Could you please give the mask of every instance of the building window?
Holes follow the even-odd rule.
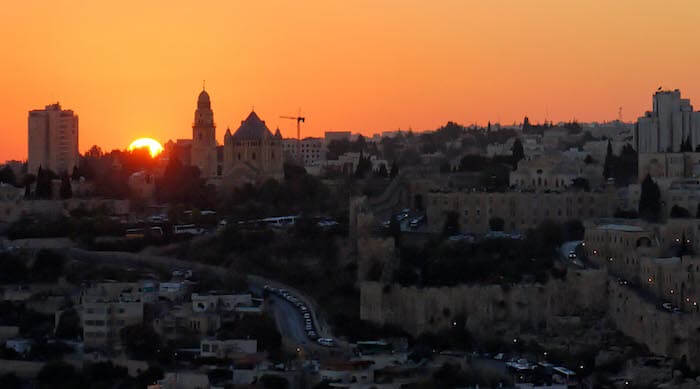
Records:
[[[241,155],[239,152],[237,156],[239,161],[240,159],[241,161]]]
[[[256,154],[254,151],[252,154],[252,160],[256,160]]]

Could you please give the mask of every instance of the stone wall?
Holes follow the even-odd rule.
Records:
[[[607,307],[606,287],[607,277],[602,270],[581,270],[569,272],[565,280],[552,280],[545,284],[528,284],[505,287],[498,285],[464,285],[453,287],[420,288],[395,285],[386,285],[376,282],[361,282],[361,318],[378,324],[390,324],[398,326],[414,335],[429,331],[436,331],[449,327],[457,315],[465,315],[467,328],[476,334],[494,330],[514,323],[526,326],[536,326],[547,325],[547,321],[558,316],[580,315],[585,312],[604,312]]]
[[[404,287],[373,282],[361,282],[361,318],[381,325],[388,324],[398,326],[413,335],[448,328],[457,315],[465,315],[467,329],[474,334],[500,335],[515,326],[556,328],[564,324],[576,326],[576,317],[587,313],[606,314],[613,326],[636,341],[647,346],[652,353],[680,360],[685,359],[691,368],[700,369],[700,328],[699,313],[671,313],[659,307],[655,299],[651,298],[627,285],[622,285],[602,270],[569,271],[566,280],[552,280],[545,284],[516,285],[505,289],[498,285],[463,285],[454,287],[426,288]]]
[[[646,345],[652,353],[672,357],[679,360],[685,357],[689,366],[696,369],[700,368],[700,324],[697,313],[675,314],[664,310],[657,306],[653,300],[646,298],[641,294],[637,293],[628,286],[611,281],[609,283],[609,305],[608,316],[617,328],[626,335],[638,342]]]

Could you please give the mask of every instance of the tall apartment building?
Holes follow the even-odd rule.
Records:
[[[645,116],[639,118],[636,127],[633,132],[634,136],[634,145],[638,153],[646,153],[692,151],[700,144],[700,112],[694,112],[689,99],[681,99],[681,92],[677,89],[673,91],[660,90],[653,95],[653,110],[646,112]],[[680,150],[683,142],[689,143],[691,150]]]
[[[62,110],[60,103],[48,105],[42,110],[33,110],[29,112],[28,121],[28,169],[27,173],[36,174],[40,166],[44,169],[49,169],[58,174],[63,172],[72,173],[73,168],[77,166],[79,158],[78,141],[78,116],[71,110]]]

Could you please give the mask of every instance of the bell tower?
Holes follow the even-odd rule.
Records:
[[[217,175],[217,145],[215,135],[215,127],[209,94],[203,89],[198,97],[192,130],[191,164],[199,168],[203,178],[213,177]]]

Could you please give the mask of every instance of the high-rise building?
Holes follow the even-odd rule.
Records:
[[[194,121],[192,128],[193,132],[191,150],[191,164],[199,168],[202,177],[207,178],[217,176],[218,171],[217,166],[217,145],[215,135],[215,127],[209,94],[203,89],[198,98]]]
[[[675,152],[684,151],[694,151],[700,143],[700,112],[694,112],[689,99],[681,99],[680,90],[670,91],[660,90],[653,95],[653,110],[646,112],[645,116],[639,118],[634,131],[634,143],[636,150],[640,153]],[[681,145],[685,145],[683,151]]]
[[[71,174],[79,159],[78,138],[78,116],[71,110],[62,110],[60,104],[47,105],[44,110],[33,110],[29,112],[28,123],[28,173],[36,175],[40,166],[44,169],[49,169],[58,174],[65,173]]]

